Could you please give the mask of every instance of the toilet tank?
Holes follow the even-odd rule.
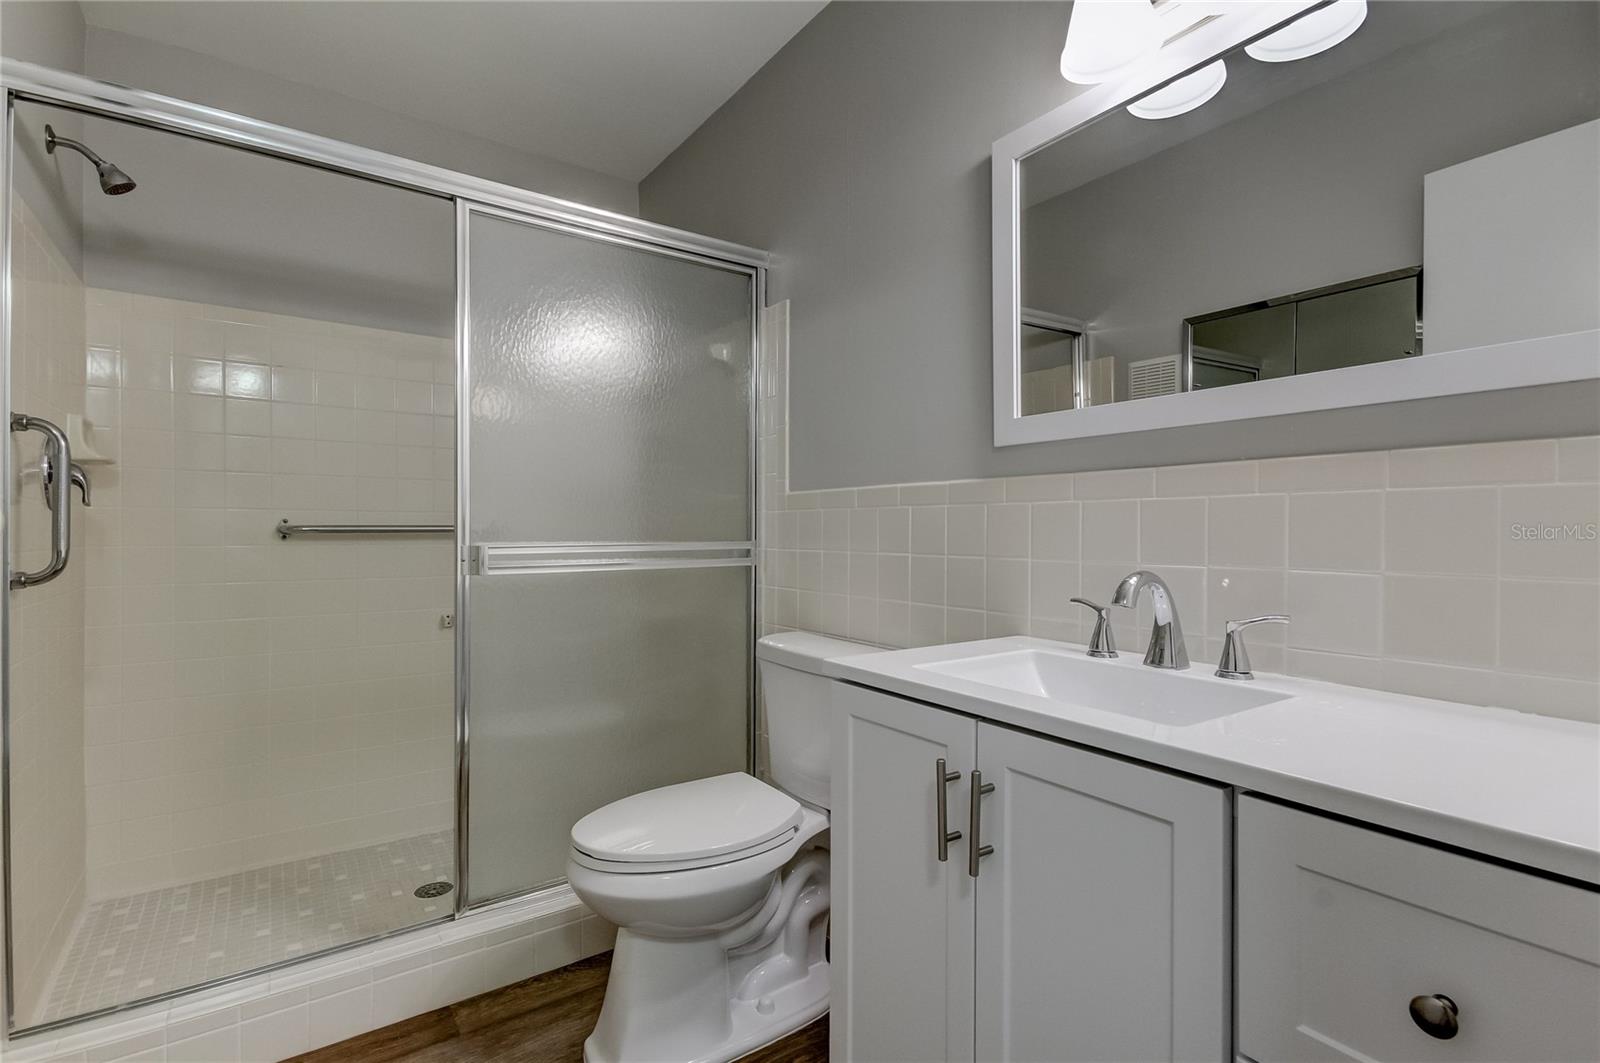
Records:
[[[757,656],[764,701],[772,783],[798,799],[821,808],[830,807],[829,708],[830,678],[824,670],[826,660],[881,651],[879,647],[806,632],[787,632],[764,637],[757,643]]]

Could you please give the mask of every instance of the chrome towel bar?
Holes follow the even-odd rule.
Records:
[[[455,526],[446,524],[429,525],[339,524],[291,524],[285,517],[274,528],[280,538],[285,540],[298,535],[319,535],[420,534],[454,534]]]
[[[706,542],[480,543],[471,547],[471,574],[484,576],[513,574],[526,575],[649,569],[732,567],[753,567],[754,543],[749,541]]]

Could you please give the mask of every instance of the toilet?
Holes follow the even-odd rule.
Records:
[[[573,892],[592,910],[619,928],[600,1020],[583,1047],[586,1063],[718,1063],[734,1059],[814,1021],[828,1010],[827,917],[828,912],[829,680],[822,670],[827,660],[876,651],[873,646],[793,631],[760,639],[757,656],[766,710],[772,785],[741,771],[659,788],[620,799],[589,814],[573,825],[567,872]]]

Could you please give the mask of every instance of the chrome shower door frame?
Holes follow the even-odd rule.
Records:
[[[746,543],[696,544],[746,551],[745,559],[698,562],[704,564],[743,564],[750,569],[746,619],[752,636],[745,658],[747,688],[745,770],[754,771],[756,734],[756,678],[754,639],[757,629],[760,545],[759,476],[760,327],[765,298],[766,266],[713,254],[698,246],[665,243],[612,230],[603,231],[575,224],[565,218],[549,217],[458,197],[456,236],[457,266],[456,509],[456,695],[457,701],[456,914],[485,910],[551,887],[547,885],[491,898],[469,906],[470,834],[468,823],[470,797],[470,638],[471,622],[469,579],[477,562],[470,541],[469,511],[471,402],[470,222],[474,215],[505,220],[748,275],[751,282],[750,337],[751,366],[747,430],[749,465],[747,472],[749,539]]]
[[[450,200],[456,204],[456,393],[457,399],[455,707],[456,721],[457,887],[450,915],[312,954],[46,1024],[17,1026],[12,955],[10,712],[11,617],[9,595],[0,600],[0,890],[3,894],[4,1035],[36,1034],[254,977],[266,971],[292,966],[541,893],[537,888],[467,908],[465,887],[469,841],[465,828],[469,760],[466,641],[468,620],[466,510],[470,465],[466,442],[469,394],[466,223],[471,213],[483,213],[750,274],[752,278],[749,491],[751,578],[747,605],[752,639],[747,649],[746,768],[753,768],[755,743],[755,635],[760,549],[758,421],[760,332],[769,255],[764,251],[615,213],[202,105],[21,61],[0,58],[0,92],[4,93],[4,127],[0,142],[0,401],[9,409],[12,356],[13,236],[10,216],[15,103],[37,103],[193,138]],[[10,446],[0,455],[1,505],[10,505]],[[0,512],[0,546],[9,569],[9,521]]]

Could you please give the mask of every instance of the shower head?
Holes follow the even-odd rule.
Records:
[[[48,123],[45,127],[47,154],[53,154],[58,146],[68,147],[82,154],[95,166],[102,191],[108,195],[121,195],[131,191],[136,187],[136,183],[122,170],[76,140],[58,136]]]

